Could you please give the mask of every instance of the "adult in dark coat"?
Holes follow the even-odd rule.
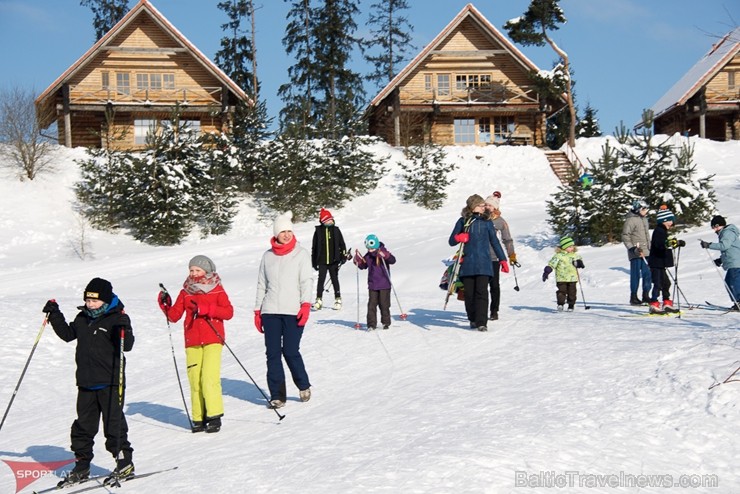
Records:
[[[334,289],[334,309],[341,309],[341,293],[338,275],[339,268],[347,259],[346,246],[341,231],[336,225],[333,217],[329,211],[322,207],[319,218],[321,224],[316,226],[312,243],[311,260],[314,270],[318,270],[317,290],[316,301],[313,306],[315,310],[321,309],[323,305],[322,298],[327,271],[329,275]]]
[[[113,292],[109,281],[99,278],[93,278],[83,292],[84,304],[72,323],[67,323],[57,303],[50,299],[43,308],[56,334],[66,342],[77,340],[76,352],[77,416],[71,427],[71,448],[75,455],[76,463],[69,475],[59,484],[73,483],[88,478],[93,457],[94,436],[98,433],[100,418],[102,414],[106,448],[118,461],[113,474],[121,478],[133,475],[132,448],[127,436],[128,426],[123,412],[125,381],[125,359],[121,363],[121,344],[124,351],[130,351],[134,343],[134,337],[129,317],[124,312],[124,305]]]
[[[480,195],[474,194],[468,198],[459,218],[454,227],[449,239],[449,245],[453,246],[464,242],[463,255],[460,266],[459,277],[463,284],[466,312],[471,328],[476,328],[480,331],[487,331],[488,309],[488,289],[489,281],[493,274],[490,250],[492,248],[499,262],[502,271],[507,274],[509,269],[505,254],[496,235],[493,225],[483,214],[485,209],[485,201]]]

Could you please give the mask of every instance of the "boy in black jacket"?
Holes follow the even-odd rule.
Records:
[[[341,231],[336,225],[334,219],[329,211],[323,208],[320,211],[319,219],[321,224],[316,226],[312,242],[311,258],[314,270],[318,270],[317,298],[313,306],[314,310],[320,310],[323,306],[322,298],[327,271],[330,277],[334,290],[334,310],[340,310],[342,305],[338,273],[339,268],[347,259],[346,246]]]
[[[104,484],[116,484],[118,480],[133,476],[132,448],[127,437],[128,428],[123,411],[125,381],[124,377],[125,357],[121,363],[122,351],[130,351],[134,343],[134,337],[129,317],[124,312],[124,305],[113,292],[109,281],[96,277],[89,282],[83,294],[84,304],[72,323],[67,323],[55,300],[49,300],[43,308],[56,334],[66,342],[77,340],[76,352],[77,416],[71,427],[71,448],[76,458],[75,468],[57,485],[61,487],[83,481],[89,477],[95,436],[99,429],[100,417],[102,413],[106,449],[117,459],[116,467]]]
[[[677,312],[670,298],[671,281],[666,269],[674,266],[673,248],[679,245],[685,245],[684,241],[678,241],[673,237],[669,237],[668,232],[675,222],[675,216],[666,206],[662,206],[656,216],[657,225],[652,235],[649,255],[647,260],[651,271],[651,276],[653,284],[649,309],[649,313],[662,314],[669,312]],[[658,298],[662,294],[663,304],[662,309]]]

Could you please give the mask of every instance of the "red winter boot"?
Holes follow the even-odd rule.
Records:
[[[675,313],[679,311],[677,309],[673,307],[673,303],[670,299],[666,299],[664,300],[663,301],[663,311],[667,313]]]
[[[649,312],[652,314],[665,314],[664,310],[662,309],[661,308],[660,303],[657,301],[653,301],[655,302],[650,302],[649,308]]]

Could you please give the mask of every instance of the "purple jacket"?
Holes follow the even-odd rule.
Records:
[[[368,288],[371,290],[382,290],[391,288],[391,282],[389,277],[390,273],[390,265],[396,262],[395,257],[387,250],[381,241],[378,251],[369,251],[362,257],[355,255],[353,262],[357,265],[359,269],[368,269]],[[385,259],[378,255],[379,251],[387,255]]]

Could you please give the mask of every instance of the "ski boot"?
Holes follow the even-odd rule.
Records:
[[[322,300],[321,298],[317,298],[315,303],[313,304],[312,308],[317,311],[321,309],[323,306]]]
[[[342,306],[342,302],[341,298],[336,298],[334,304],[333,309],[336,310],[341,310]]]
[[[663,301],[663,311],[666,313],[675,313],[680,312],[673,305],[672,301],[668,299],[667,299]]]
[[[639,306],[643,304],[643,301],[639,298],[638,297],[636,292],[632,292],[630,297],[629,304],[635,306]]]
[[[70,486],[84,482],[89,480],[90,468],[90,461],[78,461],[68,475],[57,484],[57,488],[61,489]]]
[[[649,313],[652,314],[657,314],[661,315],[665,314],[664,310],[662,309],[661,308],[660,303],[657,301],[652,302],[652,300],[649,305]]]
[[[120,482],[134,477],[135,473],[134,465],[130,458],[124,458],[117,461],[117,466],[103,481],[103,486],[120,486]]]

